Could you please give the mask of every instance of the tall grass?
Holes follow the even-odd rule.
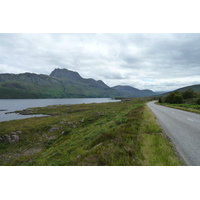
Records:
[[[141,124],[139,132],[140,132],[140,136],[141,150],[143,157],[144,158],[140,160],[140,165],[151,166],[176,166],[183,165],[183,163],[178,157],[175,150],[170,142],[162,131],[160,127],[157,123],[154,117],[151,112],[147,106],[145,106],[144,111],[143,120]]]

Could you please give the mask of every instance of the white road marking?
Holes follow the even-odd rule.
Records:
[[[187,118],[188,120],[193,121],[195,121],[189,118]]]

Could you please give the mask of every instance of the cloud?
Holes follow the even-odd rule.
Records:
[[[111,87],[119,84],[128,85],[141,89],[164,90],[171,90],[191,84],[199,84],[200,58],[200,46],[198,45],[200,40],[200,34],[134,34],[80,34],[0,34],[0,73],[18,73],[29,72],[43,74],[50,74],[54,68],[65,68],[79,72],[82,77],[87,78],[93,78],[97,80],[102,80]]]

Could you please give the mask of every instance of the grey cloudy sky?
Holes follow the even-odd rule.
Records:
[[[159,34],[141,34],[139,33],[125,34],[110,33],[106,34],[85,34],[78,33],[74,34],[64,33],[60,34],[56,33],[52,34],[47,34],[43,33],[39,34],[33,33],[34,34],[26,33],[28,34],[0,33],[0,73],[20,73],[29,72],[48,75],[56,68],[66,68],[70,70],[76,71],[84,78],[93,78],[96,80],[103,80],[108,86],[123,85],[129,85],[141,89],[150,89],[156,91],[167,91],[194,84],[200,84],[200,34],[185,34],[181,33],[173,34],[167,34],[163,33]]]

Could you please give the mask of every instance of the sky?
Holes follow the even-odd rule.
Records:
[[[0,33],[0,73],[13,73],[15,74],[27,72],[49,75],[55,68],[64,68],[78,72],[84,78],[91,78],[104,81],[110,87],[117,85],[127,85],[141,89],[150,89],[154,91],[168,91],[194,84],[200,84],[200,34],[185,33],[178,33],[174,34],[168,33],[104,33],[54,33],[50,34],[46,33]]]

